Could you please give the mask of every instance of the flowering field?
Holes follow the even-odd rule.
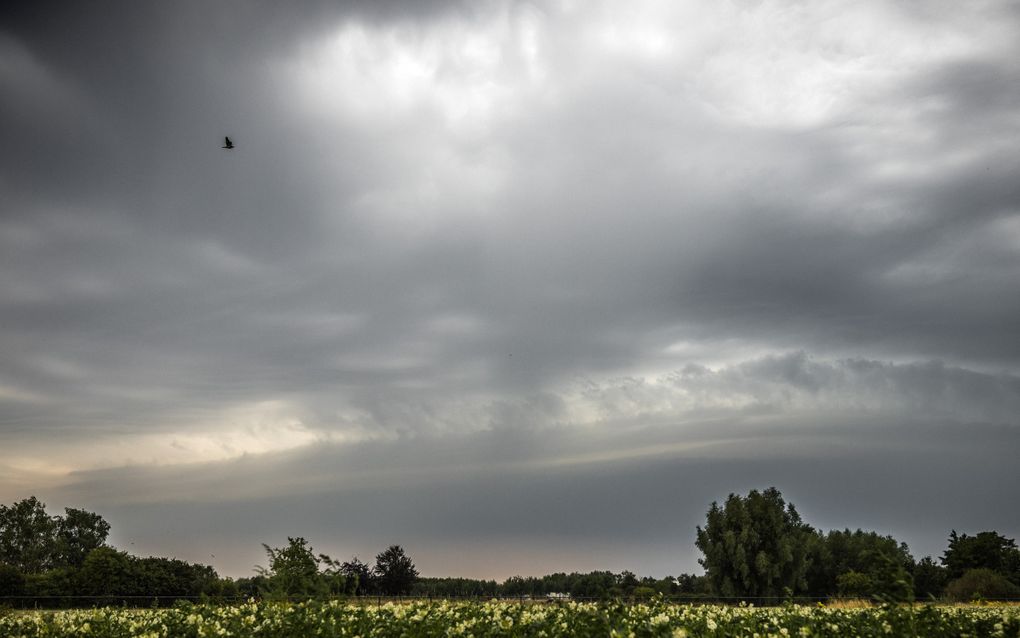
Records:
[[[0,637],[172,637],[259,636],[273,637],[352,636],[529,636],[542,637],[571,636],[688,637],[707,636],[786,637],[811,636],[927,636],[1020,636],[1020,607],[999,605],[976,607],[928,606],[843,609],[819,607],[756,608],[752,607],[695,606],[658,603],[633,605],[582,603],[549,604],[420,602],[400,605],[362,606],[333,602],[292,604],[250,603],[236,606],[184,605],[169,609],[136,610],[109,608],[53,612],[10,612],[0,616]]]

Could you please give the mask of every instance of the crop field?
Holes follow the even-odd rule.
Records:
[[[183,605],[174,608],[145,610],[112,608],[50,612],[10,612],[0,616],[0,634],[3,638],[42,637],[156,638],[242,636],[286,637],[321,636],[327,637],[528,636],[551,638],[564,636],[662,637],[741,636],[749,638],[827,636],[835,637],[858,636],[995,637],[1020,635],[1020,607],[1007,605],[963,606],[916,605],[861,608],[841,608],[793,606],[778,608],[699,606],[658,603],[629,605],[614,603],[573,603],[531,605],[503,602],[421,602],[375,606],[349,605],[339,601],[294,604],[250,603],[235,606]]]

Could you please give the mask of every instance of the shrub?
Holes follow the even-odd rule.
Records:
[[[967,570],[961,577],[949,583],[946,589],[947,596],[952,600],[963,602],[978,599],[999,599],[1020,597],[1020,588],[1012,584],[1001,574],[986,568]]]
[[[15,566],[0,563],[0,597],[15,596],[20,596],[24,594],[26,581],[25,577]]]

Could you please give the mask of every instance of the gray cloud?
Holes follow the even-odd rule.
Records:
[[[355,500],[361,538],[410,523],[370,503],[427,504],[420,529],[434,556],[450,556],[442,521],[453,520],[481,555],[499,528],[508,547],[530,545],[526,526],[550,519],[551,537],[585,537],[591,548],[655,565],[651,553],[627,554],[622,538],[646,533],[579,514],[596,508],[580,484],[634,496],[618,504],[651,530],[687,525],[727,491],[781,482],[834,525],[880,524],[929,539],[909,521],[993,520],[994,501],[955,504],[942,520],[895,510],[927,480],[979,487],[981,463],[998,481],[1013,478],[1000,450],[1015,448],[1019,332],[1020,166],[1015,154],[1019,15],[1010,3],[948,4],[710,3],[695,9],[649,3],[636,12],[610,2],[581,10],[560,3],[308,3],[286,11],[270,3],[123,5],[102,14],[82,7],[5,7],[1,23],[0,282],[0,473],[8,500],[37,485],[58,497],[103,504],[141,530],[152,507],[198,524],[216,507],[267,512],[265,526],[295,499],[306,517],[338,494]],[[852,466],[867,468],[870,477],[847,497],[859,519],[840,522],[824,508],[817,456],[849,486]],[[657,481],[702,485],[668,518]],[[886,449],[854,442],[871,437],[894,445],[906,483]],[[797,450],[793,461],[757,443],[763,437]],[[678,537],[664,533],[640,541],[657,552]],[[965,443],[975,458],[955,464],[952,449]],[[218,147],[224,134],[239,145],[230,154]],[[507,502],[485,498],[509,483]],[[902,486],[882,495],[878,479]]]
[[[221,558],[221,568],[241,575],[258,558],[259,542],[303,533],[335,553],[370,553],[379,537],[411,544],[435,573],[511,573],[535,566],[557,551],[570,551],[570,568],[589,569],[632,563],[659,574],[696,567],[691,535],[710,501],[763,484],[778,484],[818,527],[870,526],[907,540],[917,553],[940,553],[948,529],[979,525],[1015,529],[1018,522],[1009,512],[980,505],[987,498],[1001,503],[1018,477],[1013,457],[1017,444],[1020,379],[979,373],[937,364],[893,366],[863,359],[822,364],[798,354],[755,360],[716,371],[693,367],[652,380],[621,379],[604,384],[583,383],[574,394],[496,403],[469,411],[487,426],[473,432],[409,433],[354,444],[321,442],[288,451],[201,464],[117,468],[76,473],[50,493],[61,502],[87,501],[124,522],[119,539],[153,537],[151,548],[163,543],[198,560],[207,548]],[[466,411],[426,405],[417,409],[440,421],[459,418]],[[490,552],[503,543],[536,548],[496,560]],[[478,546],[452,563],[445,551],[457,542]],[[171,539],[196,537],[189,525],[210,533],[197,548]]]

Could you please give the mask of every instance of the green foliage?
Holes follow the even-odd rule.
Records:
[[[658,592],[654,588],[646,586],[637,586],[628,594],[633,597],[640,599],[650,599]]]
[[[0,563],[0,597],[7,597],[20,596],[25,593],[26,585],[26,578],[15,566]]]
[[[958,579],[967,571],[973,569],[989,569],[1002,575],[1020,587],[1020,552],[1014,540],[1005,537],[993,531],[980,532],[976,536],[958,535],[954,529],[950,535],[947,549],[942,558],[942,562],[947,569],[949,579]]]
[[[124,596],[137,591],[135,584],[135,572],[132,558],[125,552],[119,551],[112,548],[104,547],[93,551],[88,555],[76,577],[77,585],[76,590],[84,595],[98,596],[117,595]]]
[[[941,597],[948,580],[948,573],[945,568],[935,563],[929,555],[917,562],[913,570],[913,576],[915,595],[919,600],[927,600]]]
[[[609,598],[613,593],[613,589],[616,584],[616,577],[613,573],[606,571],[595,571],[585,574],[581,574],[571,581],[568,581],[569,591],[572,595],[581,598]]]
[[[627,571],[617,574],[607,571],[594,571],[587,573],[556,573],[540,577],[530,577],[512,576],[499,585],[493,581],[472,581],[475,585],[465,593],[472,595],[479,591],[486,595],[541,598],[553,593],[566,594],[575,599],[605,599],[634,596],[636,591],[641,588],[665,595],[680,595],[704,592],[705,577],[682,575],[678,580],[671,577],[660,579],[647,577],[639,579],[631,572]],[[681,582],[689,588],[683,590]]]
[[[1020,589],[998,572],[985,568],[967,570],[961,577],[950,582],[946,589],[947,596],[952,600],[962,602],[980,599],[1003,599],[1020,597]]]
[[[326,593],[328,589],[319,572],[320,559],[314,553],[307,540],[301,537],[288,537],[288,545],[284,548],[273,548],[265,544],[263,546],[269,558],[269,569],[263,571],[268,580],[268,587],[264,593],[272,597],[314,596]]]
[[[376,591],[375,583],[372,571],[370,567],[355,556],[352,559],[341,564],[339,571],[346,581],[346,592],[356,595],[372,594]]]
[[[872,591],[860,591],[853,594],[865,596],[877,595],[902,599],[910,597],[896,581],[909,582],[914,563],[907,546],[888,536],[882,536],[874,531],[832,530],[826,534],[819,532],[811,544],[809,568],[807,574],[807,591],[816,595],[826,595],[836,593],[847,595],[840,587],[837,578],[850,572],[866,575],[872,584]]]
[[[238,578],[235,582],[238,595],[245,599],[254,599],[260,597],[270,588],[268,578],[263,574],[256,574],[255,576]]]
[[[670,593],[678,594],[683,596],[702,595],[706,595],[710,594],[711,588],[711,584],[706,576],[699,576],[687,574],[682,574],[676,578],[675,588]]]
[[[378,589],[385,595],[405,595],[410,593],[419,574],[413,562],[400,545],[392,545],[376,556],[376,562],[373,572]]]
[[[132,590],[147,595],[157,595],[167,597],[190,597],[221,594],[224,586],[211,566],[192,564],[176,559],[158,557],[132,558],[131,572],[133,579]]]
[[[90,552],[104,546],[111,526],[99,515],[82,509],[65,508],[65,516],[56,518],[56,532],[54,542],[55,564],[66,567],[78,567],[82,565]]]
[[[331,596],[338,596],[348,593],[348,584],[346,576],[344,575],[343,564],[335,560],[324,554],[319,555],[320,564],[323,566],[320,574],[320,578],[325,593]]]
[[[57,528],[57,521],[46,513],[44,504],[34,496],[15,503],[9,507],[0,504],[0,562],[15,566],[24,574],[38,573],[52,566],[54,562],[54,533]]]
[[[841,597],[858,598],[866,598],[870,597],[874,589],[874,583],[872,579],[869,575],[856,571],[850,570],[837,577],[837,587],[838,593]]]
[[[106,540],[110,527],[100,515],[80,509],[65,508],[65,516],[49,516],[45,510],[45,504],[33,496],[15,503],[9,507],[0,504],[0,562],[15,566],[24,574],[36,574],[52,568],[80,567],[91,550],[102,547]]]
[[[744,498],[731,493],[722,508],[714,501],[708,511],[705,529],[698,527],[696,544],[705,556],[699,562],[704,566],[714,594],[730,597],[782,597],[786,591],[805,591],[808,552],[814,536],[812,528],[803,522],[792,504],[787,505],[777,489],[770,488],[760,492],[753,490]]]
[[[454,577],[441,578],[431,577],[419,577],[416,581],[411,594],[420,597],[483,597],[490,598],[501,594],[500,585],[494,580],[482,580]]]
[[[891,602],[905,602],[914,600],[914,592],[912,578],[905,568],[902,562],[892,555],[879,551],[865,552],[863,559],[869,566],[868,574],[872,580],[872,596],[880,600]]]
[[[77,570],[66,568],[56,568],[37,574],[31,574],[26,577],[26,589],[25,593],[27,596],[54,599],[66,596],[79,594],[78,585]]]

